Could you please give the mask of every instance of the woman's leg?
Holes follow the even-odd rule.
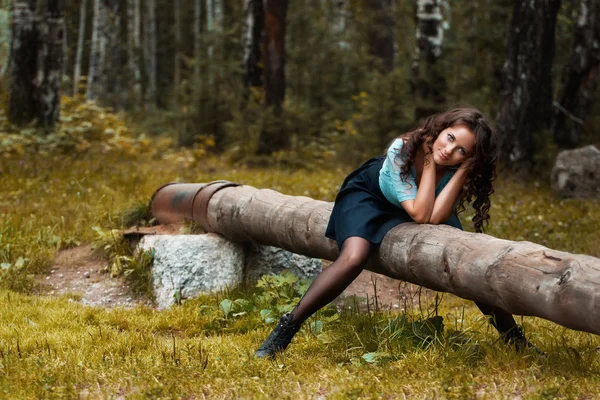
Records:
[[[344,241],[340,255],[333,263],[322,271],[314,280],[305,294],[292,312],[292,320],[296,323],[300,324],[321,308],[328,304],[340,295],[360,273],[363,269],[368,259],[371,247],[370,241],[359,237],[350,237]]]
[[[344,241],[339,257],[329,266],[320,273],[311,284],[309,288],[292,312],[281,317],[279,323],[256,352],[256,357],[272,357],[278,352],[285,350],[303,322],[315,312],[329,303],[342,293],[345,288],[360,274],[368,259],[371,247],[370,241],[359,237],[350,237]]]

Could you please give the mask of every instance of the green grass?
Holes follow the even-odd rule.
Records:
[[[301,170],[284,169],[280,164],[270,169],[234,167],[199,150],[176,151],[147,147],[133,152],[127,139],[107,151],[100,142],[91,142],[84,152],[33,151],[28,147],[0,156],[0,264],[0,398],[204,398],[316,398],[517,398],[600,398],[599,336],[569,330],[538,318],[523,318],[530,339],[549,354],[546,358],[516,353],[501,343],[472,303],[446,294],[437,312],[444,318],[444,330],[430,331],[421,326],[435,312],[431,305],[402,314],[344,312],[338,316],[328,309],[311,320],[317,332],[311,331],[307,323],[283,358],[273,362],[255,359],[252,355],[273,326],[263,321],[256,287],[203,297],[162,312],[146,308],[108,310],[85,307],[69,297],[56,298],[38,295],[29,276],[48,269],[57,250],[85,243],[104,243],[99,234],[135,221],[149,223],[144,206],[158,186],[171,181],[202,182],[223,179],[331,202],[350,167],[339,166]],[[595,200],[560,200],[550,190],[546,181],[523,183],[504,178],[497,182],[488,233],[504,239],[533,241],[555,249],[600,256],[599,235],[600,208]],[[246,299],[250,305],[244,315],[226,315],[219,306],[223,299]],[[146,276],[142,263],[135,274]]]
[[[0,291],[0,345],[0,397],[21,398],[102,397],[157,398],[279,398],[325,396],[331,398],[390,398],[403,396],[422,398],[471,398],[484,393],[489,397],[556,398],[596,397],[600,395],[600,363],[597,356],[598,337],[565,330],[548,322],[527,319],[526,327],[533,331],[532,339],[549,353],[546,359],[530,354],[519,354],[496,342],[497,338],[474,310],[467,310],[462,334],[453,334],[452,316],[446,315],[447,332],[431,337],[430,344],[416,337],[400,316],[394,326],[394,315],[383,313],[362,314],[342,313],[338,320],[323,323],[322,333],[313,333],[305,326],[284,356],[274,362],[253,358],[253,352],[271,328],[261,321],[257,311],[235,318],[224,318],[215,297],[203,297],[162,312],[146,308],[108,310],[85,307],[66,298],[41,297]],[[372,362],[365,361],[364,355],[375,352],[382,356]],[[458,309],[442,307],[441,312],[458,315]]]

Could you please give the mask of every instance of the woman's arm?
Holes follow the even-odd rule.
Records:
[[[400,203],[402,207],[410,216],[414,221],[421,224],[425,223],[429,223],[434,208],[436,179],[436,165],[431,156],[431,152],[427,146],[423,143],[423,148],[425,152],[423,170],[416,197],[414,200],[407,200]]]
[[[429,224],[440,224],[447,220],[451,216],[455,202],[461,192],[464,183],[469,172],[468,164],[460,167],[455,173],[448,183],[435,200]]]

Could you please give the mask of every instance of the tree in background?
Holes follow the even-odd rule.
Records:
[[[554,104],[554,116],[552,129],[555,142],[562,147],[574,147],[580,144],[584,124],[591,110],[594,96],[600,74],[600,2],[596,0],[577,0],[575,6],[575,27],[573,37],[573,43],[570,58],[564,68],[562,76],[562,86],[557,100]]]
[[[127,55],[128,75],[132,88],[132,100],[131,104],[132,108],[139,107],[142,101],[142,90],[141,61],[142,50],[141,47],[141,17],[140,0],[127,0]]]
[[[120,95],[118,82],[120,67],[120,43],[119,39],[120,25],[120,0],[94,0],[92,35],[92,46],[90,52],[90,57],[86,96],[88,100],[98,100],[103,103],[115,106],[119,103],[117,99]]]
[[[395,47],[394,32],[394,18],[392,4],[393,0],[371,0],[367,2],[372,14],[373,23],[370,25],[369,38],[369,54],[379,61],[376,66],[380,72],[386,74],[392,71],[394,67],[394,53]]]
[[[77,46],[74,69],[73,78],[73,82],[72,93],[74,97],[78,92],[78,87],[80,79],[81,73],[81,68],[83,59],[84,43],[85,36],[86,16],[87,0],[81,0],[79,15],[79,20],[78,37]]]
[[[446,77],[440,69],[440,60],[443,54],[445,17],[442,13],[442,6],[446,3],[441,0],[417,0],[416,46],[412,66],[412,77],[411,84],[415,105],[415,119],[418,120],[441,110],[446,104],[446,94],[447,88]]]
[[[513,12],[508,39],[508,55],[502,71],[502,97],[497,121],[501,142],[502,156],[508,167],[519,174],[528,174],[533,166],[535,153],[534,134],[543,134],[552,119],[552,79],[551,72],[554,55],[556,17],[560,7],[560,0],[534,0],[530,1],[514,0]]]
[[[156,9],[155,0],[143,0],[146,7],[144,15],[144,45],[143,50],[147,85],[145,89],[145,106],[147,111],[152,110],[156,107],[157,95],[157,32]]]
[[[262,87],[263,83],[263,70],[261,62],[261,44],[263,39],[264,21],[264,9],[262,0],[245,0],[244,5],[244,21],[242,31],[242,37],[243,59],[242,63],[243,75],[242,79],[247,96],[249,92],[249,88],[256,87]]]
[[[285,49],[286,17],[288,6],[288,0],[265,0],[264,5],[265,20],[264,25],[264,55],[263,53],[265,96],[265,105],[272,110],[277,118],[281,116],[283,101],[285,97]],[[289,143],[289,138],[280,126],[262,130],[259,140],[257,155],[269,155],[273,152],[287,147]]]
[[[49,0],[39,3],[35,0],[15,1],[14,7],[12,31],[10,78],[8,116],[11,123],[22,125],[30,122],[35,119],[46,132],[58,122],[60,114],[60,85],[63,74],[63,42],[65,38],[64,3],[60,0]]]

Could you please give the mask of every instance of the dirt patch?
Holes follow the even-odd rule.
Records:
[[[51,271],[47,274],[38,276],[36,280],[40,284],[43,293],[56,296],[69,295],[87,305],[93,306],[130,308],[140,304],[150,305],[147,300],[137,298],[132,293],[129,286],[123,277],[111,277],[107,270],[107,262],[94,255],[92,245],[84,245],[78,247],[62,250],[55,257]],[[396,309],[402,310],[413,307],[419,302],[419,287],[365,270],[359,276],[334,303],[338,308],[357,307],[363,311],[378,309]],[[434,296],[423,289],[420,295]],[[139,232],[127,232],[134,235]],[[331,262],[324,262],[325,267]]]
[[[420,299],[431,299],[435,297],[435,293],[425,288],[369,271],[363,270],[361,273],[334,303],[339,308],[352,308],[357,306],[362,312],[372,311],[376,309],[383,310],[411,310],[418,306]],[[352,298],[356,295],[356,299]]]
[[[68,294],[79,300],[84,304],[92,306],[131,308],[139,304],[146,304],[145,300],[136,299],[132,294],[127,282],[121,277],[113,278],[106,271],[106,261],[97,258],[91,245],[86,245],[62,250],[55,257],[52,268],[48,274],[39,276],[35,278],[42,288],[42,293],[59,296]]]

